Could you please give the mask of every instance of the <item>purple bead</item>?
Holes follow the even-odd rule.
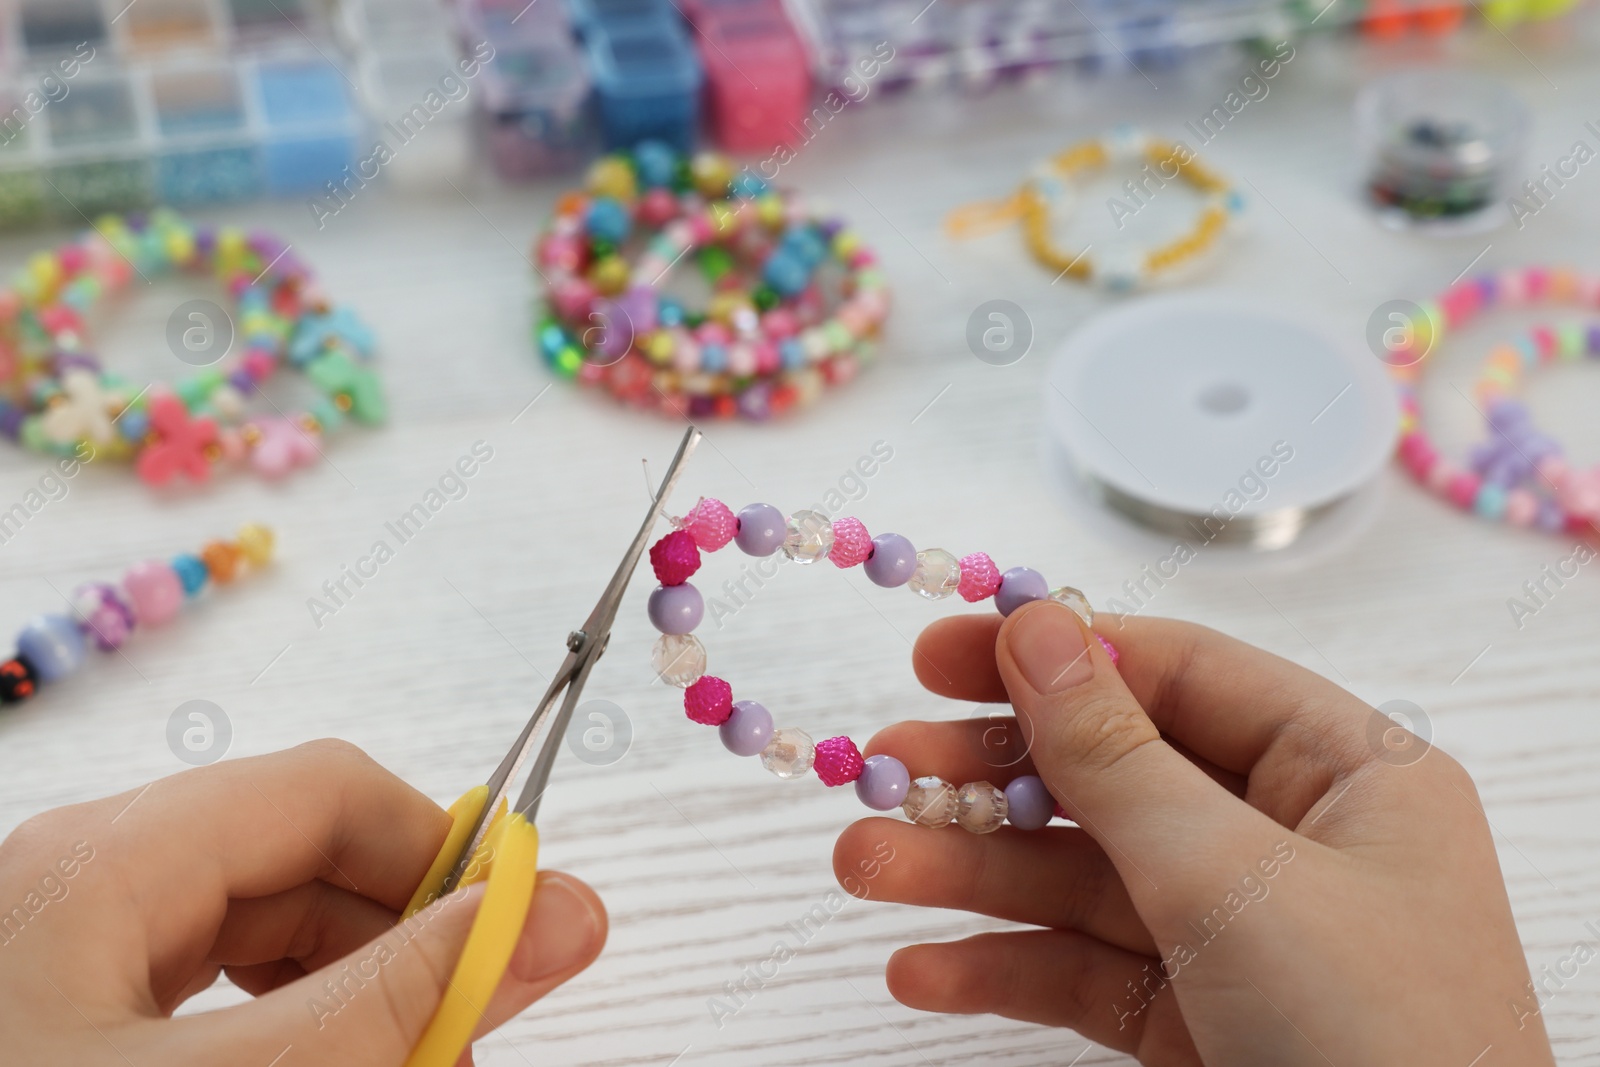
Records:
[[[720,740],[729,751],[740,756],[753,756],[759,754],[766,746],[772,735],[774,727],[772,716],[764,706],[754,701],[745,700],[736,702],[728,719],[719,726]]]
[[[19,436],[21,427],[26,418],[26,411],[0,400],[0,434],[11,439],[15,439]]]
[[[904,801],[910,786],[909,772],[902,762],[884,753],[866,757],[862,771],[854,784],[858,798],[865,806],[880,811],[889,811],[900,806]]]
[[[1565,524],[1562,508],[1553,500],[1547,498],[1540,502],[1536,518],[1536,523],[1540,529],[1552,533],[1559,533],[1564,530]]]
[[[634,331],[630,315],[620,303],[601,297],[594,302],[590,320],[596,323],[597,329],[585,333],[597,333],[598,353],[607,364],[617,360],[627,353],[634,340]]]
[[[715,398],[708,396],[696,394],[688,397],[688,413],[691,418],[704,418],[709,417],[715,413]]]
[[[702,596],[693,585],[686,582],[676,586],[658,586],[650,595],[647,606],[648,615],[652,624],[662,633],[677,635],[688,634],[696,628],[703,618],[704,604]]]
[[[1008,802],[1008,821],[1020,830],[1035,830],[1046,826],[1054,815],[1055,801],[1039,776],[1028,775],[1015,779],[1006,786],[1004,791]]]
[[[763,557],[771,555],[781,547],[786,535],[786,519],[782,512],[774,506],[764,503],[754,503],[743,508],[738,514],[735,541],[740,549],[748,555]]]
[[[1593,326],[1589,328],[1587,335],[1587,348],[1588,352],[1591,356],[1600,355],[1600,326]]]
[[[872,539],[872,550],[864,565],[865,572],[872,582],[883,587],[896,587],[904,585],[910,578],[916,569],[916,550],[908,538],[894,533],[879,534]]]
[[[766,421],[771,415],[771,385],[766,382],[755,382],[744,389],[738,396],[737,405],[740,415],[753,421]]]
[[[1026,567],[1014,567],[1002,573],[1000,586],[994,597],[996,606],[1003,616],[1008,616],[1024,604],[1047,597],[1049,590],[1045,578],[1038,572]]]

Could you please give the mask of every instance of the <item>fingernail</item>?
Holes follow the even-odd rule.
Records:
[[[1010,651],[1030,686],[1039,694],[1054,693],[1082,684],[1093,677],[1094,668],[1086,647],[1084,636],[1074,613],[1064,605],[1044,601],[1027,607],[1011,628],[1008,640]]]
[[[594,954],[601,927],[600,920],[588,900],[559,875],[540,876],[527,925],[509,966],[510,973],[521,982],[534,983],[558,975],[588,961]]]

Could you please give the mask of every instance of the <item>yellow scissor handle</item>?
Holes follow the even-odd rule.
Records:
[[[507,816],[503,800],[491,820],[490,828],[462,880],[462,887],[485,881],[489,884],[448,987],[429,1025],[406,1062],[406,1067],[454,1067],[467,1045],[507,967],[525,921],[535,886],[539,833],[520,813]],[[454,822],[442,848],[406,909],[407,918],[436,898],[489,797],[487,787],[480,786],[463,795],[448,809]]]

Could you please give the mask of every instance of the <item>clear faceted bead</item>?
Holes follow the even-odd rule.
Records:
[[[913,781],[901,806],[907,818],[923,827],[937,828],[948,825],[956,817],[957,809],[956,791],[950,784],[935,776],[919,777]]]
[[[911,589],[929,600],[939,600],[951,596],[960,585],[961,572],[958,560],[949,552],[940,548],[918,551],[916,567],[907,585]]]
[[[1005,821],[1009,808],[1008,798],[1002,790],[987,782],[964,784],[956,795],[956,809],[955,820],[962,828],[977,834],[986,834],[998,829]]]
[[[793,779],[805,774],[812,768],[815,756],[815,747],[812,738],[803,731],[795,728],[783,728],[775,731],[759,756],[765,768],[781,779]]]
[[[786,535],[781,549],[787,558],[803,565],[813,563],[828,556],[833,546],[834,537],[831,520],[823,513],[811,510],[803,510],[793,513],[786,521]]]
[[[1068,607],[1082,619],[1085,625],[1093,625],[1094,611],[1085,594],[1076,588],[1063,586],[1052,591],[1049,595],[1051,599]]]
[[[701,642],[691,634],[663,634],[654,644],[651,659],[652,667],[664,683],[684,689],[700,678],[705,672],[707,664],[706,652]]]

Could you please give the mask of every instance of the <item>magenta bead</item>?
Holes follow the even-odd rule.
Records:
[[[176,616],[183,602],[183,587],[178,575],[166,562],[149,559],[134,565],[123,578],[123,588],[139,621],[147,626],[159,626]]]

